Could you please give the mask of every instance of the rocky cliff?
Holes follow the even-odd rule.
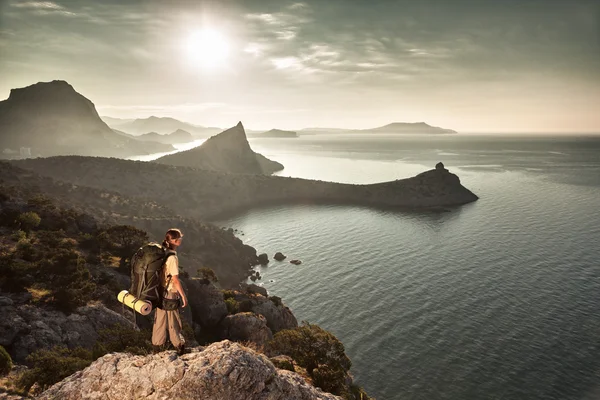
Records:
[[[152,152],[164,151],[164,144],[141,143],[134,139],[113,132],[100,118],[92,102],[77,92],[65,81],[53,81],[51,82],[41,82],[27,87],[11,90],[9,98],[0,102],[0,148],[17,149],[24,147],[30,148],[32,156],[45,156],[69,154],[116,157],[125,157],[138,154],[148,154]]]
[[[293,372],[277,369],[267,357],[239,344],[228,341],[222,341],[178,357],[173,351],[147,356],[137,356],[121,353],[108,354],[97,360],[87,368],[74,374],[53,386],[38,397],[39,400],[51,400],[55,399],[70,400],[91,399],[116,400],[159,399],[184,400],[193,399],[248,400],[293,400],[342,399],[331,394],[323,392],[310,385],[299,375]]]
[[[417,208],[457,206],[475,201],[478,197],[460,183],[460,178],[443,167],[427,171],[414,177],[388,182],[367,185],[345,184],[272,176],[230,174],[213,171],[171,166],[167,168],[156,163],[147,163],[123,160],[79,157],[53,157],[44,159],[31,159],[12,162],[19,166],[53,178],[74,184],[114,191],[135,198],[142,198],[171,207],[191,217],[209,219],[219,215],[263,204],[308,202],[312,203],[353,204],[377,207]],[[163,182],[162,190],[155,190],[155,182]]]
[[[154,162],[163,164],[234,173],[247,174],[270,174],[283,168],[282,164],[269,160],[261,155],[254,152],[250,147],[243,126],[240,121],[236,126],[210,138],[198,147],[159,158]]]

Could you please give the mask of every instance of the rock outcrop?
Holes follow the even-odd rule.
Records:
[[[267,159],[263,156],[256,153],[250,148],[243,126],[240,121],[236,126],[210,138],[201,145],[192,149],[165,156],[154,161],[157,163],[218,171],[245,174],[270,174],[284,168],[281,164]]]
[[[60,345],[71,348],[82,347],[91,349],[98,339],[100,330],[108,328],[116,324],[131,325],[132,321],[109,309],[101,304],[79,307],[72,314],[67,315],[62,312],[26,304],[16,304],[0,306],[0,344],[9,350],[15,362],[24,363],[27,356],[37,350]]]
[[[224,301],[222,292],[209,282],[205,282],[198,279],[193,279],[186,281],[188,297],[192,311],[194,320],[202,326],[210,328],[215,327],[227,316],[228,312],[227,307]]]
[[[375,207],[412,209],[457,206],[475,201],[478,197],[461,184],[459,177],[445,169],[433,169],[410,178],[374,184],[346,184],[273,176],[229,174],[223,172],[177,167],[167,167],[154,163],[147,163],[124,160],[84,157],[53,157],[44,159],[32,159],[13,161],[15,165],[68,183],[115,191],[134,198],[142,198],[186,212],[188,217],[208,219],[260,205],[289,203],[352,204]],[[164,182],[163,190],[154,190],[154,182]]]
[[[116,133],[101,120],[92,102],[77,92],[66,81],[54,81],[50,82],[41,82],[27,87],[11,90],[9,98],[0,102],[0,148],[18,150],[22,147],[30,149],[31,156],[39,156],[66,155],[70,154],[115,157],[126,157],[139,154],[147,154],[159,151],[165,151],[163,144],[142,143],[133,138]]]
[[[250,341],[262,346],[264,345],[273,338],[273,333],[267,326],[265,317],[259,314],[256,314],[252,312],[243,312],[227,316],[220,325],[222,338],[226,338],[230,340],[242,342]]]
[[[223,341],[178,357],[174,351],[165,352],[149,356],[137,356],[121,353],[108,354],[97,360],[87,368],[74,374],[53,386],[38,397],[39,400],[50,400],[54,399],[73,400],[96,398],[106,400],[163,399],[180,400],[195,399],[246,400],[278,400],[341,399],[338,397],[321,391],[311,386],[299,375],[293,372],[277,369],[267,357],[235,343]]]

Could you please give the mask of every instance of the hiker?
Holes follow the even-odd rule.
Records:
[[[167,258],[159,278],[164,297],[167,301],[181,299],[181,308],[186,307],[187,303],[187,298],[183,289],[179,276],[178,258],[176,252],[181,243],[183,236],[182,232],[178,229],[169,229],[166,233],[162,246],[172,253]],[[180,355],[185,352],[185,340],[182,334],[182,324],[178,305],[172,310],[167,310],[160,308],[156,308],[153,327],[152,342],[154,352],[159,352],[166,341],[168,332],[169,339]]]

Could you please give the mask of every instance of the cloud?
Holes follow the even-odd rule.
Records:
[[[25,9],[32,10],[35,14],[40,15],[60,15],[70,17],[78,16],[73,12],[69,11],[62,6],[56,3],[52,2],[38,2],[28,1],[26,2],[14,2],[10,4],[13,7],[20,9]]]

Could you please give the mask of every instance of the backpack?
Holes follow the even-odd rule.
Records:
[[[131,259],[131,285],[129,292],[139,300],[151,302],[153,308],[158,307],[161,303],[163,293],[164,289],[162,288],[160,276],[162,272],[164,264],[169,256],[176,254],[174,251],[166,249],[161,245],[157,243],[148,243],[138,249]]]

